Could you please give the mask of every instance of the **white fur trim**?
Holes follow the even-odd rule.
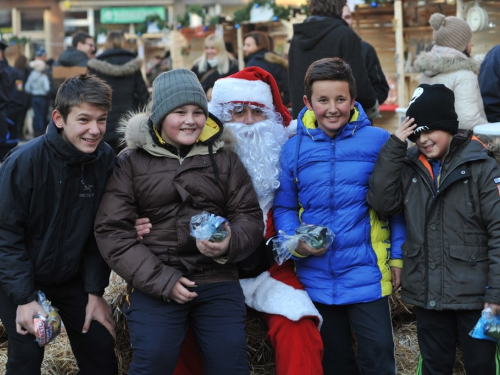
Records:
[[[272,95],[270,86],[266,83],[259,80],[248,80],[232,78],[224,78],[217,81],[216,82],[213,88],[211,102],[221,104],[221,103],[238,102],[253,102],[261,104],[272,109],[274,108]]]
[[[267,270],[255,278],[245,279],[239,280],[245,296],[245,303],[250,307],[258,311],[272,314],[281,315],[293,321],[297,321],[306,316],[313,316],[318,317],[319,321],[318,329],[320,329],[323,321],[322,317],[315,307],[306,291],[296,289],[271,277],[269,272]]]
[[[293,119],[290,123],[288,127],[286,127],[287,132],[290,139],[293,136],[297,134],[297,119]]]

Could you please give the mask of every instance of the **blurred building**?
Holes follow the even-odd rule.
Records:
[[[136,0],[1,0],[0,5],[0,32],[2,39],[18,43],[29,40],[24,52],[31,57],[38,46],[44,46],[47,52],[47,56],[57,58],[69,43],[70,37],[76,31],[83,30],[94,36],[103,31],[118,29],[131,34],[137,34],[136,28],[139,24],[143,23],[147,15],[158,14],[163,21],[174,27],[177,22],[177,16],[184,15],[189,5],[201,5],[209,14],[222,14],[231,15],[249,0],[144,0],[140,1]]]

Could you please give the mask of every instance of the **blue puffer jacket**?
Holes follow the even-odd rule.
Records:
[[[274,199],[274,216],[276,229],[292,235],[301,222],[329,227],[335,234],[335,241],[324,255],[296,259],[296,272],[313,301],[331,305],[339,305],[373,301],[392,293],[390,266],[402,267],[402,253],[400,247],[404,241],[405,231],[404,219],[400,216],[390,218],[389,225],[379,220],[377,215],[369,207],[366,201],[368,182],[380,149],[390,135],[386,130],[372,127],[362,107],[356,101],[354,113],[350,122],[340,129],[334,139],[327,136],[315,123],[314,113],[304,108],[298,116],[297,135],[285,143],[281,156],[281,169],[280,186]]]

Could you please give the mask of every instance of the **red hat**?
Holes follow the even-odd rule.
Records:
[[[276,111],[282,116],[284,126],[288,126],[291,120],[290,114],[287,108],[283,105],[279,89],[272,75],[266,71],[258,67],[248,67],[234,74],[216,81],[212,93],[211,104],[236,103],[247,103],[260,106],[263,106]]]

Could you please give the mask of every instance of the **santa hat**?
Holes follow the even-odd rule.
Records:
[[[264,70],[258,67],[248,67],[234,74],[216,81],[212,93],[211,104],[238,103],[246,103],[259,106],[263,106],[276,111],[282,116],[284,126],[288,126],[291,120],[290,114],[287,108],[283,105],[279,89],[276,82],[271,74]]]

